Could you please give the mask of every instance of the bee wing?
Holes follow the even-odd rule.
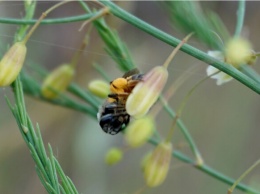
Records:
[[[141,72],[136,68],[133,69],[125,73],[122,77],[125,78],[129,77],[136,74],[139,74]]]

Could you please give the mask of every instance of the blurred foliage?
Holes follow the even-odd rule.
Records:
[[[161,3],[166,10],[167,10],[175,28],[179,29],[186,33],[195,32],[195,36],[201,41],[203,42],[212,49],[222,50],[223,46],[222,40],[225,42],[230,36],[225,26],[217,14],[212,11],[207,11],[207,13],[204,13],[201,8],[199,2],[195,1],[161,1]]]

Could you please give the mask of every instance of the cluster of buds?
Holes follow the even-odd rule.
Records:
[[[231,39],[227,42],[227,43],[223,52],[219,51],[208,51],[208,55],[209,55],[219,60],[227,63],[238,69],[239,69],[241,65],[253,65],[255,62],[257,57],[256,57],[255,53],[252,49],[250,42],[240,37],[236,37]],[[216,73],[219,71],[219,70],[212,66],[208,66],[207,71],[207,75],[211,77],[212,79],[216,79],[217,81],[217,85],[221,85],[232,80],[233,78],[227,74],[223,72]],[[216,74],[212,76],[211,76],[212,74]]]
[[[138,147],[144,144],[153,134],[155,129],[154,117],[147,115],[148,112],[153,105],[158,99],[167,81],[168,77],[168,72],[167,68],[169,64],[177,52],[180,48],[189,38],[193,34],[189,34],[173,51],[166,60],[162,66],[156,66],[143,76],[141,81],[134,87],[127,99],[125,107],[127,114],[135,118],[135,120],[131,122],[125,131],[125,139],[128,145],[132,147]],[[168,141],[163,141],[158,144],[154,150],[146,156],[143,165],[144,176],[146,181],[147,186],[151,187],[155,187],[160,185],[165,179],[169,170],[170,163],[172,155],[172,143]],[[119,84],[125,84],[124,82],[119,80]],[[114,88],[112,84],[111,93]],[[115,87],[119,89],[124,87]],[[114,91],[118,93],[118,90]]]

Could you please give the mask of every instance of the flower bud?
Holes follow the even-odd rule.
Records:
[[[169,167],[171,159],[172,150],[172,146],[171,142],[165,141],[157,145],[157,146],[153,151],[149,157],[149,154],[144,163],[144,176],[146,183],[149,187],[155,187],[160,185],[165,179],[169,170]]]
[[[141,118],[136,120],[135,120],[129,124],[125,131],[125,139],[128,145],[129,145],[132,147],[138,147],[142,145],[153,135],[155,123],[154,124],[154,119],[150,116],[145,116]]]
[[[20,72],[24,62],[26,55],[27,48],[26,47],[24,43],[20,42],[16,42],[5,54],[0,62],[0,86],[7,86],[11,84],[17,77]]]
[[[162,90],[163,89],[168,77],[168,72],[166,68],[162,66],[158,66],[154,68],[145,75],[144,74],[143,81],[139,82],[132,91],[132,92],[127,99],[126,104],[126,110],[128,114],[136,118],[139,118],[145,115],[156,101],[158,98]]]
[[[96,97],[97,96],[101,98],[106,98],[110,92],[110,87],[108,83],[102,80],[95,80],[91,81],[88,85],[88,88],[92,94],[93,93]]]
[[[105,159],[106,164],[111,165],[117,164],[120,160],[121,162],[121,160],[123,156],[123,152],[118,148],[111,148],[107,153]]]
[[[251,44],[246,40],[240,37],[237,37],[230,39],[226,46],[225,51],[226,62],[232,65],[236,68],[240,68],[238,67],[243,64],[248,64],[248,60],[249,62],[252,55],[252,53]]]
[[[46,98],[51,99],[57,98],[59,94],[65,91],[70,83],[74,75],[75,70],[74,69],[71,65],[67,64],[63,64],[54,70],[47,76],[43,82],[41,90],[42,95]]]

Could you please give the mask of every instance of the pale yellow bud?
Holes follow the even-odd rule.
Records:
[[[51,99],[57,98],[59,95],[61,93],[65,91],[70,83],[74,75],[75,70],[74,69],[71,65],[67,64],[63,64],[57,68],[48,75],[43,82],[41,90],[42,95],[46,98]]]
[[[101,98],[106,98],[110,92],[110,85],[106,82],[102,80],[95,80],[91,81],[88,85],[88,89],[90,90],[90,92],[97,96]]]
[[[107,153],[105,159],[106,164],[111,165],[117,164],[120,160],[121,162],[121,160],[123,156],[123,152],[118,148],[111,148]]]
[[[132,147],[138,147],[142,145],[147,142],[148,139],[153,135],[155,123],[154,124],[154,119],[150,116],[145,116],[141,118],[136,120],[135,120],[129,124],[125,131],[125,139],[128,145]]]
[[[26,55],[27,48],[26,48],[25,44],[21,42],[17,42],[7,51],[0,62],[0,86],[7,86],[11,84],[17,77],[21,70],[23,66]]]
[[[238,67],[243,64],[248,64],[249,60],[250,61],[252,54],[252,48],[250,42],[240,37],[237,37],[232,39],[228,41],[226,45],[225,52],[226,62],[232,65],[236,68],[240,68]]]
[[[160,185],[165,179],[168,173],[169,169],[169,167],[172,155],[172,146],[171,142],[169,142],[165,141],[161,143],[157,145],[157,146],[153,151],[149,157],[149,154],[144,164],[144,176],[147,186],[151,187],[155,187]]]
[[[146,74],[144,75],[143,80],[136,85],[132,92],[129,96],[126,102],[126,110],[128,114],[136,118],[139,118],[143,116],[148,112],[151,107],[157,100],[162,90],[163,89],[168,77],[168,72],[166,68],[162,66],[157,66],[150,71]]]
[[[147,153],[146,153],[144,157],[142,159],[141,164],[141,168],[144,173],[144,171],[145,167],[152,154],[152,151],[151,151]]]

